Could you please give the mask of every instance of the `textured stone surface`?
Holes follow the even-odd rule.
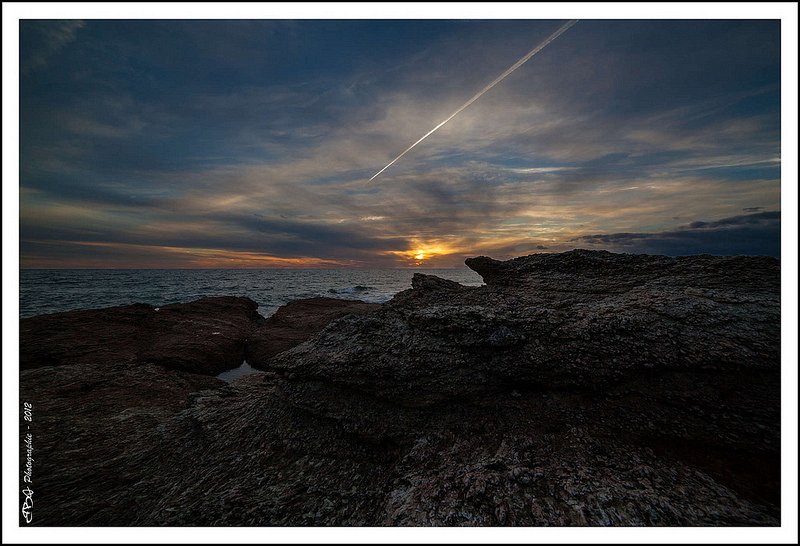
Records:
[[[333,298],[317,297],[293,301],[283,306],[251,332],[247,346],[247,362],[256,368],[266,367],[273,356],[305,341],[325,328],[329,323],[346,315],[370,313],[381,306],[356,300],[348,300]]]
[[[125,363],[132,366],[148,363],[191,372],[214,374],[241,364],[244,354],[245,340],[260,317],[257,312],[257,304],[248,298],[232,297],[212,297],[186,303],[168,305],[158,308],[142,304],[93,310],[82,310],[31,317],[20,321],[20,366],[23,370],[37,367],[81,364],[108,365],[114,363]]]
[[[401,293],[377,312],[365,317],[349,317],[314,340],[277,360],[272,367],[343,384],[404,405],[427,405],[448,399],[503,391],[509,388],[599,391],[643,374],[654,375],[687,371],[695,373],[777,371],[779,356],[779,266],[774,258],[665,257],[617,255],[606,252],[575,251],[557,255],[536,255],[490,266],[485,257],[466,261],[486,277],[486,287],[458,287],[444,280],[441,290],[415,289]],[[414,285],[425,287],[433,283],[428,276],[416,275]]]
[[[86,391],[77,377],[93,375],[94,363],[22,371],[22,389],[44,384],[59,402],[36,412],[53,421],[38,432],[48,438],[58,418],[60,446],[42,441],[44,460],[59,451],[40,471],[43,505],[37,505],[38,524],[120,525],[779,525],[780,401],[779,261],[770,258],[662,257],[575,251],[499,262],[483,257],[466,262],[487,280],[483,287],[465,287],[430,276],[416,275],[412,287],[379,308],[338,318],[305,342],[262,361],[263,372],[224,386],[214,379],[167,368],[119,367],[133,378],[109,373]],[[113,444],[105,438],[113,423],[122,423],[121,433],[136,440]],[[102,480],[90,478],[95,464]],[[65,408],[81,406],[76,417]]]

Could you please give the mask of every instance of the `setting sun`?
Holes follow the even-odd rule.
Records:
[[[412,265],[419,266],[425,264],[431,266],[437,263],[441,263],[442,258],[457,252],[457,247],[452,246],[439,240],[415,240],[411,239],[408,250],[400,250],[388,251],[387,253],[398,257],[407,261],[407,265]]]
[[[795,142],[797,12],[784,2],[738,3],[637,2],[632,11],[575,3],[480,3],[433,11],[421,2],[377,2],[358,13],[343,1],[309,15],[310,2],[284,3],[267,14],[258,4],[207,2],[189,13],[173,8],[143,18],[135,2],[10,3],[2,9],[9,69],[4,84],[4,154],[12,156],[12,175],[3,181],[4,264],[3,337],[16,351],[3,361],[3,378],[17,384],[18,461],[16,506],[2,543],[63,527],[67,542],[116,539],[105,527],[176,527],[175,535],[198,527],[294,528],[326,538],[330,526],[392,540],[392,526],[437,538],[465,526],[494,529],[556,527],[581,537],[580,527],[647,528],[657,541],[662,527],[685,527],[702,540],[731,537],[730,527],[748,527],[749,538],[796,538],[794,475],[781,472],[788,453],[797,461],[796,436],[788,444],[781,410],[799,398],[781,382],[797,351],[797,338],[785,332],[787,283],[796,275],[796,155],[782,153]]]

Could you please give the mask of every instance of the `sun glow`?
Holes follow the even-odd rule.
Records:
[[[453,249],[446,245],[436,242],[429,242],[419,243],[419,241],[416,245],[412,246],[410,250],[397,254],[402,255],[414,265],[419,266],[426,264],[430,264],[438,259],[438,258],[452,253]]]
[[[415,238],[410,240],[407,249],[403,250],[389,250],[385,253],[394,256],[398,259],[398,264],[402,263],[407,266],[425,266],[434,267],[442,262],[448,256],[460,251],[458,248],[439,240],[419,240]]]

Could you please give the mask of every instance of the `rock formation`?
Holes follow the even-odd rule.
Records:
[[[35,400],[37,525],[778,525],[780,520],[780,336],[779,261],[770,258],[697,256],[674,258],[577,251],[562,254],[536,255],[503,262],[481,257],[466,261],[488,284],[475,288],[417,273],[410,288],[378,308],[316,302],[303,308],[312,318],[284,311],[272,321],[277,340],[272,348],[265,322],[223,309],[193,324],[183,319],[162,331],[138,325],[139,308],[86,312],[86,324],[59,328],[61,314],[22,320],[21,397]],[[265,371],[227,385],[211,377],[214,359],[206,360],[200,344],[212,319],[232,326],[228,339],[247,339],[244,349]],[[290,331],[307,322],[318,333],[307,339]],[[305,341],[278,353],[286,339]]]
[[[270,359],[274,356],[301,343],[323,329],[330,323],[348,314],[363,314],[374,310],[381,305],[366,303],[356,300],[347,300],[334,298],[316,297],[291,302],[281,307],[271,316],[260,324],[251,332],[247,345],[247,360],[255,368],[267,367]]]
[[[20,369],[80,364],[103,366],[125,363],[130,366],[153,364],[172,369],[212,375],[239,365],[243,359],[246,339],[260,317],[257,312],[257,304],[248,298],[230,297],[201,298],[191,303],[167,305],[159,308],[141,304],[95,310],[83,310],[32,317],[20,321]]]

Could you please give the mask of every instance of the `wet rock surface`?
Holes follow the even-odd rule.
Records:
[[[335,319],[308,340],[259,362],[264,371],[227,385],[213,378],[163,365],[81,361],[73,365],[30,366],[21,373],[22,397],[35,392],[40,496],[34,524],[45,525],[779,525],[780,365],[779,261],[770,258],[662,257],[575,251],[562,254],[538,255],[502,262],[480,257],[466,262],[485,278],[485,287],[464,287],[430,276],[416,275],[412,287],[379,308]],[[57,354],[72,354],[66,340]],[[86,388],[81,377],[96,377]],[[121,434],[133,440],[112,442]]]

